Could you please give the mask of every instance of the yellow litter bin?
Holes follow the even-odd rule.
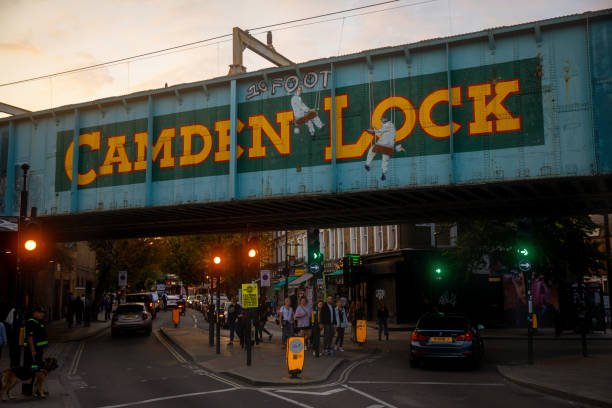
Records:
[[[304,359],[304,337],[291,337],[287,339],[286,355],[287,369],[292,378],[296,378],[303,371]]]
[[[356,341],[361,344],[365,343],[366,341],[367,331],[367,327],[366,320],[357,320],[356,325]]]

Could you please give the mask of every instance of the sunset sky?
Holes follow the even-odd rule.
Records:
[[[306,1],[198,0],[141,0],[0,0],[0,84],[105,62],[230,33],[234,25],[246,29],[377,3],[383,0],[312,0]],[[292,61],[299,62],[380,47],[408,43],[431,38],[460,34],[498,26],[515,24],[612,7],[612,0],[487,0],[405,0],[310,21],[325,21],[318,24],[293,23],[273,30],[275,48]],[[231,62],[231,37],[157,56],[149,57],[78,73],[62,75],[14,85],[0,86],[0,101],[30,110],[38,110],[160,87],[225,75]],[[249,72],[272,65],[268,62],[245,50],[245,64]],[[255,36],[265,42],[265,32],[261,31]]]

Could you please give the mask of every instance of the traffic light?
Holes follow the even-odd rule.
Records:
[[[437,265],[434,267],[433,273],[434,271],[434,279],[438,280],[442,280],[443,278],[444,272],[443,274],[443,269],[441,266]]]
[[[222,266],[224,262],[224,258],[223,253],[221,247],[217,246],[212,248],[211,255],[211,266],[213,270],[217,270]]]
[[[308,250],[308,264],[314,264],[312,263],[323,264],[323,256],[320,251],[319,230],[316,228],[310,228],[307,230]]]
[[[39,256],[42,251],[43,243],[42,229],[41,225],[37,220],[30,219],[22,222],[20,234],[20,252],[24,259],[33,259]]]
[[[521,270],[528,269],[525,265],[531,264],[535,254],[533,247],[533,228],[531,219],[523,219],[517,221],[516,246],[515,245],[518,266]]]
[[[245,262],[247,270],[259,269],[260,263],[260,247],[258,238],[254,236],[248,238],[245,247],[244,245],[243,253],[245,257],[246,262]]]

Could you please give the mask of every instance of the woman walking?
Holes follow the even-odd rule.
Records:
[[[300,300],[300,305],[296,308],[295,318],[297,322],[297,326],[299,331],[299,335],[304,337],[305,350],[307,350],[308,344],[310,340],[311,330],[311,307],[307,306],[307,300],[304,296]]]

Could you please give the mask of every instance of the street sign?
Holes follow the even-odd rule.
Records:
[[[260,286],[265,287],[269,287],[270,285],[270,271],[268,270],[264,270],[260,271]]]
[[[384,299],[385,295],[385,290],[383,289],[376,289],[375,295],[376,297],[379,301]]]
[[[157,286],[156,290],[159,292],[164,292],[166,288],[166,285],[162,284],[157,284]]]
[[[127,271],[119,271],[118,274],[118,286],[123,289],[124,288],[127,286]]]
[[[530,270],[531,269],[531,265],[529,261],[525,259],[524,259],[520,261],[518,265],[520,270],[524,272],[526,272]]]
[[[294,271],[294,276],[302,276],[305,272],[304,268],[295,268]]]
[[[310,271],[313,273],[318,273],[320,270],[321,266],[317,263],[311,263],[310,266]]]
[[[258,307],[258,295],[257,284],[242,284],[242,293],[241,291],[242,299],[241,306],[244,308],[254,308]]]

